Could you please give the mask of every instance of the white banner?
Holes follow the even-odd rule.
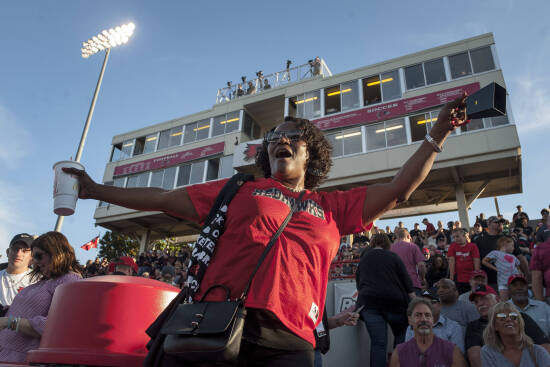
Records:
[[[335,283],[334,287],[335,315],[355,305],[357,298],[358,294],[355,282],[344,282],[342,283]]]

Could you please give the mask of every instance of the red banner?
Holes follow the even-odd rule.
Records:
[[[182,163],[224,152],[224,142],[220,142],[218,143],[189,150],[149,159],[124,165],[119,166],[115,168],[113,176],[126,175],[173,166]]]
[[[443,90],[427,94],[377,105],[356,110],[350,112],[322,118],[311,121],[321,129],[325,130],[361,124],[372,123],[387,120],[432,107],[444,104],[461,96],[464,91],[470,95],[480,89],[480,84],[478,82]]]

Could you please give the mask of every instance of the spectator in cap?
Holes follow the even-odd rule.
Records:
[[[436,284],[437,290],[437,294],[441,302],[441,314],[448,318],[457,322],[464,328],[471,321],[480,317],[475,307],[471,303],[458,300],[458,292],[454,282],[449,279],[442,279]]]
[[[427,299],[431,303],[433,314],[433,321],[432,330],[435,335],[440,338],[451,342],[454,344],[464,353],[464,330],[457,322],[447,318],[440,314],[441,308],[439,297],[431,290],[426,290],[421,293],[420,297]],[[409,325],[406,332],[405,341],[408,341],[414,337],[414,333],[412,327]]]
[[[38,279],[31,279],[30,273],[33,271],[29,268],[32,259],[31,252],[31,245],[35,237],[26,233],[22,233],[13,237],[7,250],[8,265],[6,269],[0,271],[0,304],[4,309],[2,315],[11,304],[18,292],[29,285],[35,283]]]
[[[521,314],[514,305],[506,302],[499,302],[490,310],[488,323],[483,333],[483,337],[485,344],[481,349],[481,362],[484,367],[500,367],[509,365],[527,367],[550,366],[550,356],[546,350],[542,347],[533,343],[533,340],[525,333],[525,324]]]
[[[390,367],[404,366],[411,367],[436,366],[465,366],[465,360],[459,348],[451,342],[442,339],[435,335],[433,328],[434,322],[432,305],[430,301],[422,297],[418,297],[411,301],[407,309],[408,321],[414,332],[414,338],[397,346],[391,357]]]
[[[33,262],[33,270],[30,276],[41,280],[28,286],[19,292],[14,299],[5,317],[0,317],[0,362],[23,362],[29,350],[38,348],[43,333],[45,328],[52,299],[56,289],[59,285],[77,281],[81,278],[82,267],[78,264],[73,248],[63,234],[52,231],[42,235],[32,242],[31,246]]]
[[[138,270],[138,266],[134,260],[134,259],[128,256],[122,256],[109,264],[108,272],[114,275],[124,275],[131,276],[137,274]]]
[[[529,315],[537,324],[547,336],[550,336],[550,306],[544,302],[536,300],[529,299],[528,292],[528,285],[526,279],[521,275],[511,275],[508,281],[508,288],[511,299],[508,301],[514,304],[519,310]]]
[[[482,270],[476,270],[478,271],[473,271],[469,281],[470,289],[471,290],[465,293],[464,293],[459,296],[459,300],[463,301],[470,302],[470,296],[472,292],[472,290],[476,289],[478,285],[487,285],[487,274]]]
[[[448,254],[449,268],[449,277],[456,282],[457,287],[460,294],[468,292],[471,288],[469,284],[472,272],[480,270],[480,257],[478,247],[473,243],[469,242],[468,234],[462,228],[455,228],[452,232],[452,236],[453,242],[449,248]]]
[[[470,363],[470,367],[481,367],[481,348],[484,344],[483,335],[483,330],[487,327],[489,310],[500,301],[494,289],[489,286],[481,284],[476,287],[470,295],[470,299],[475,305],[480,315],[480,318],[467,324],[465,341],[466,355]],[[545,349],[550,350],[550,343],[543,331],[539,328],[534,320],[526,314],[522,313],[525,323],[525,331],[527,335],[533,339],[534,343],[543,346]]]

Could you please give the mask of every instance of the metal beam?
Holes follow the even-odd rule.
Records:
[[[492,180],[487,179],[487,180],[483,182],[483,183],[477,191],[467,199],[466,204],[466,205],[469,209],[473,203],[484,191],[490,182]]]

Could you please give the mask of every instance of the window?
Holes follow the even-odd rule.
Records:
[[[480,119],[472,119],[471,122],[465,125],[461,126],[461,132],[473,131],[476,130],[483,129],[484,127],[484,122],[482,118],[478,118]]]
[[[407,143],[405,124],[403,119],[396,119],[398,120],[386,121],[385,124],[385,130],[387,146],[389,147],[394,146],[405,144]]]
[[[212,136],[216,136],[231,132],[232,131],[238,130],[240,118],[240,111],[236,111],[230,113],[214,117],[212,133]]]
[[[234,173],[233,164],[233,155],[229,155],[220,158],[220,169],[219,178],[223,178],[232,177]]]
[[[485,119],[489,121],[489,124],[487,124],[491,127],[494,127],[504,125],[509,123],[508,116],[506,115],[502,116],[498,116]]]
[[[398,70],[393,71],[363,79],[364,103],[366,105],[387,101],[399,98],[401,97],[401,91]]]
[[[150,186],[155,187],[162,188],[166,190],[170,190],[174,188],[175,172],[176,174],[176,167],[169,167],[169,168],[153,171],[152,173]]]
[[[373,76],[362,80],[363,81],[364,101],[364,105],[368,105],[382,102],[380,84],[380,80],[379,76]]]
[[[413,65],[405,68],[405,76],[407,89],[412,89],[436,83],[442,82],[446,80],[445,70],[442,58],[426,62],[422,64]]]
[[[244,114],[243,131],[248,137],[252,139],[256,139],[260,138],[261,134],[261,129],[249,114],[245,112]]]
[[[351,81],[333,87],[325,88],[325,114],[331,114],[359,107],[359,100],[357,86],[357,81]]]
[[[198,183],[203,182],[204,169],[206,161],[202,161],[196,162],[191,165],[191,167],[190,184],[194,184]]]
[[[395,120],[388,121],[381,123],[367,125],[366,129],[367,149],[372,150],[399,145],[406,144],[407,141],[406,136],[406,131],[403,119],[397,119]]]
[[[426,80],[427,85],[433,84],[446,81],[446,77],[444,65],[442,58],[430,61],[424,63],[424,67]]]
[[[493,58],[490,46],[485,47],[474,50],[471,50],[470,53],[474,73],[478,73],[483,72],[489,70],[493,70],[495,67]]]
[[[384,123],[376,123],[378,124],[367,125],[366,130],[367,150],[374,150],[384,148],[386,147],[385,131],[384,127]]]
[[[146,172],[135,175],[129,176],[128,177],[126,185],[127,188],[146,187],[148,186],[149,172]]]
[[[111,157],[111,162],[115,162],[120,160],[121,159],[122,149],[122,143],[120,143],[113,145],[113,147]]]
[[[183,126],[179,126],[168,130],[161,131],[160,134],[158,146],[157,150],[160,150],[179,145],[181,145],[181,136],[183,133]]]
[[[431,123],[431,118],[429,113],[420,113],[422,114],[417,114],[409,117],[409,122],[411,134],[411,142],[419,141],[423,140],[428,131],[427,127],[428,123]]]
[[[137,156],[137,155],[150,153],[155,151],[155,149],[157,138],[157,133],[145,136],[136,139],[134,151],[133,156]]]
[[[419,64],[411,66],[405,68],[405,76],[407,89],[412,89],[424,86],[425,85],[424,74],[422,64]]]
[[[333,147],[332,157],[335,157],[349,155],[362,152],[362,139],[361,128],[355,128],[351,129],[343,130],[327,135],[327,138]]]
[[[187,185],[189,184],[191,169],[191,164],[180,165],[176,186],[178,187],[182,186]]]
[[[449,62],[451,71],[451,75],[453,79],[469,75],[472,73],[471,68],[468,52],[464,52],[453,56],[449,56]]]
[[[116,187],[124,187],[125,181],[125,177],[120,177],[122,178],[115,178],[113,181],[113,186]]]
[[[207,174],[206,181],[214,180],[218,178],[219,171],[220,165],[220,159],[218,158],[208,159],[207,170]]]
[[[341,84],[341,101],[342,111],[353,109],[359,107],[359,103],[358,84],[356,79],[352,81]]]
[[[111,162],[114,162],[130,158],[132,151],[132,150],[134,143],[133,139],[129,140],[113,145],[113,148],[111,156]]]
[[[399,79],[399,75],[397,70],[381,74],[381,80],[383,101],[387,101],[399,98],[401,97],[401,91]]]
[[[184,144],[208,138],[209,134],[210,126],[210,119],[205,119],[198,122],[193,123],[185,125],[184,140]]]
[[[290,109],[295,112],[295,117],[309,119],[313,119],[321,116],[320,103],[320,92],[321,91],[317,90],[293,97],[289,98]]]
[[[340,95],[341,93],[339,85],[331,87],[327,88],[326,87],[324,91],[325,95],[325,114],[329,114],[336,113],[341,111],[341,104]]]

